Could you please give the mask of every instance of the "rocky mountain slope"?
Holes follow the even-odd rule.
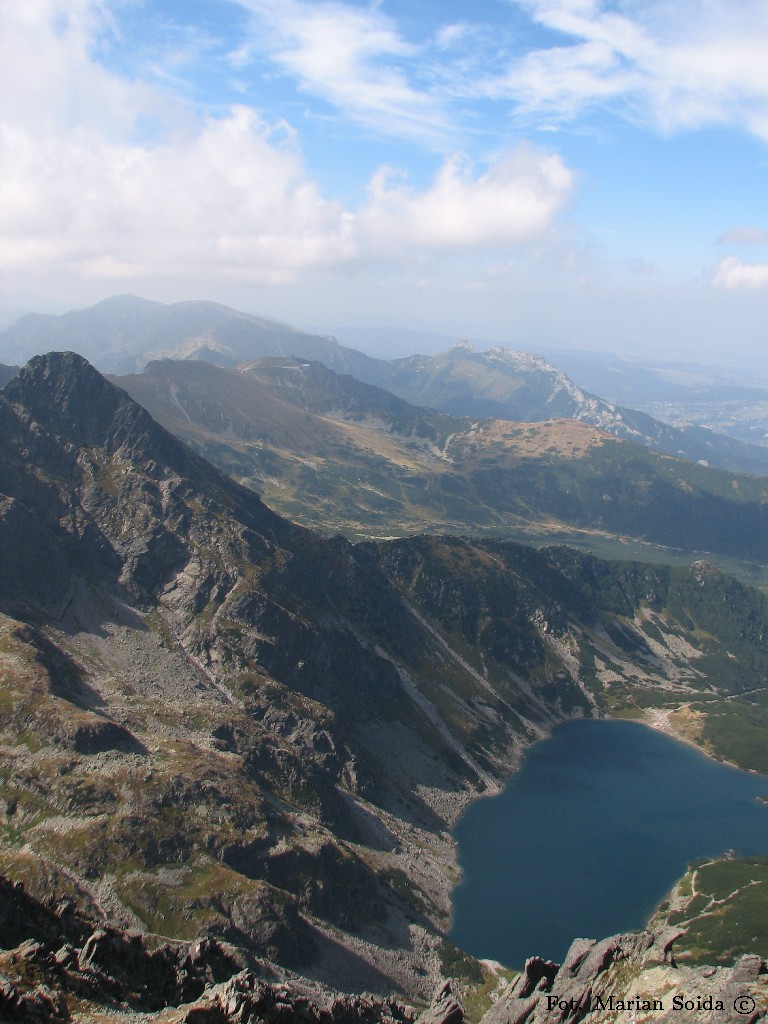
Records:
[[[582,387],[611,401],[640,410],[673,425],[698,425],[752,445],[766,446],[768,442],[768,368],[761,359],[716,365],[659,358],[623,357],[615,353],[582,353],[551,350],[547,357]]]
[[[19,371],[20,367],[16,366],[8,366],[4,364],[0,364],[0,388],[4,387]]]
[[[673,944],[676,932],[624,934],[598,942],[580,939],[574,942],[561,966],[532,957],[522,975],[502,993],[497,1003],[483,1019],[483,1024],[576,1024],[582,1020],[594,1024],[634,1024],[638,1021],[656,1021],[667,1024],[677,1021],[722,1023],[749,1020],[754,1024],[768,1015],[768,964],[758,956],[746,956],[729,969],[680,968],[675,962]]]
[[[396,999],[340,995],[218,940],[163,941],[125,930],[82,912],[67,898],[39,900],[0,875],[0,1013],[4,1021],[37,1022],[64,1024],[72,1020],[97,1022],[158,1019],[183,1024],[253,1020],[272,1022],[293,1020],[316,1024],[374,1024],[411,1024],[417,1012]]]
[[[759,714],[768,676],[766,599],[703,563],[682,569],[605,562],[564,549],[533,550],[508,542],[430,537],[354,546],[292,525],[178,441],[81,358],[70,353],[35,358],[0,396],[0,750],[0,867],[34,895],[69,899],[92,918],[180,942],[203,936],[336,987],[427,999],[449,964],[462,963],[445,938],[456,868],[449,828],[467,801],[502,785],[526,745],[562,718],[647,705],[675,709],[697,702],[704,720],[731,704]],[[720,736],[712,749],[738,761],[739,751]]]
[[[429,1007],[422,1012],[390,996],[343,995],[303,979],[220,941],[174,942],[152,940],[94,920],[65,900],[41,902],[0,877],[0,969],[0,1011],[6,1021],[97,1024],[139,1021],[144,1024],[232,1024],[252,1019],[272,1024],[287,1020],[315,1024],[460,1024],[468,1018],[453,982],[438,985]],[[533,956],[513,983],[498,987],[496,1004],[482,1016],[481,1024],[523,1024],[525,1020],[544,1022],[611,1021],[636,1024],[638,1011],[652,1009],[654,1019],[665,1021],[726,1021],[746,1017],[755,1024],[768,1016],[768,966],[760,956],[743,956],[733,968],[716,970],[677,968],[672,947],[674,931],[654,934],[620,935],[598,942],[581,939],[573,943],[561,967]]]
[[[41,902],[0,876],[0,1012],[6,1021],[95,1024],[239,1024],[250,1019],[272,1024],[288,1020],[316,1024],[456,1024],[472,1018],[461,1001],[460,986],[448,980],[437,987],[430,1005],[423,1013],[395,998],[366,995],[342,995],[217,940],[171,942],[127,932],[78,911],[69,900]],[[719,969],[678,967],[673,953],[674,931],[620,935],[600,941],[576,939],[561,966],[533,956],[515,981],[496,987],[494,1004],[483,1014],[479,1024],[609,1022],[635,1024],[639,1013],[666,1022],[765,1020],[768,1015],[768,964],[758,956],[743,956],[732,967]]]
[[[454,417],[412,405],[383,390],[297,358],[253,361],[230,370],[201,363],[166,361],[150,364],[145,373],[115,379],[156,419],[234,477],[259,491],[270,506],[302,524],[359,538],[440,531],[525,537],[537,540],[572,538],[586,544],[610,543],[627,552],[627,539],[763,562],[768,560],[765,520],[768,486],[764,480],[717,471],[660,455],[570,419],[528,424]]]
[[[390,360],[371,358],[328,337],[312,334],[210,302],[194,301],[165,305],[125,294],[59,317],[29,314],[0,333],[0,358],[18,363],[49,349],[72,349],[86,356],[105,372],[128,373],[142,370],[147,362],[160,358],[201,359],[227,367],[259,357],[294,356],[321,362],[329,368],[383,388],[414,404],[434,407],[452,415],[538,422],[552,418],[571,418],[659,451],[736,472],[768,474],[768,451],[696,426],[673,427],[642,412],[607,402],[576,387],[562,372],[539,356],[504,347],[478,353],[466,342],[441,353]]]

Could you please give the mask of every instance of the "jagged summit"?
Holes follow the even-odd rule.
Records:
[[[67,433],[71,442],[79,444],[103,444],[113,442],[118,423],[123,432],[149,429],[151,417],[122,390],[103,377],[84,357],[72,351],[50,353],[34,357],[5,388],[4,396],[8,402],[21,404],[38,423],[55,428],[56,432]]]
[[[156,423],[127,393],[104,378],[85,358],[73,352],[55,352],[33,358],[0,395],[0,414],[3,424],[0,452],[4,493],[10,502],[2,517],[5,562],[0,591],[17,606],[38,606],[48,613],[60,607],[70,593],[72,573],[105,586],[121,583],[147,600],[187,558],[199,531],[202,535],[216,516],[235,516],[240,526],[244,551],[249,550],[249,531],[270,535],[283,522],[265,507],[254,492],[244,489]]]
[[[111,459],[120,453],[123,461],[130,460],[155,479],[171,474],[214,499],[230,504],[261,506],[258,496],[240,487],[229,477],[198,456],[162,426],[124,390],[107,379],[77,352],[50,352],[34,357],[6,387],[1,395],[25,422],[44,428],[50,443],[55,439],[66,448],[99,448]]]

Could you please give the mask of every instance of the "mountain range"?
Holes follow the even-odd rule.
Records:
[[[328,368],[383,388],[412,403],[430,406],[453,415],[535,422],[552,418],[571,418],[660,451],[735,472],[768,474],[768,450],[699,426],[672,426],[643,413],[587,394],[543,358],[503,347],[477,353],[468,343],[461,343],[438,355],[409,357],[392,360],[376,359],[341,345],[332,337],[313,334],[209,302],[190,301],[167,305],[128,295],[108,299],[92,307],[56,316],[29,314],[0,333],[0,355],[4,361],[19,363],[38,353],[55,349],[71,349],[82,353],[104,372],[133,373],[154,359],[201,359],[224,367],[261,357],[292,356],[323,363]]]
[[[353,544],[341,537],[327,538],[283,518],[160,426],[145,409],[75,353],[34,357],[0,395],[0,739],[3,751],[0,868],[39,899],[68,900],[96,921],[180,942],[198,937],[233,948],[250,970],[296,971],[317,982],[425,999],[448,973],[485,997],[504,980],[451,945],[446,936],[457,869],[449,828],[469,800],[500,789],[527,745],[565,718],[606,713],[639,715],[649,706],[682,716],[692,737],[716,755],[765,771],[765,748],[743,738],[766,727],[768,600],[702,560],[687,567],[611,562],[559,546],[535,550],[508,540],[426,536]],[[417,433],[433,425],[430,415],[377,392],[378,415],[398,416]],[[281,381],[296,376],[297,366],[279,359],[265,367]],[[327,381],[305,407],[329,402]]]
[[[749,365],[728,362],[715,365],[703,365],[692,360],[653,359],[621,356],[614,353],[584,353],[555,349],[548,351],[548,356],[582,387],[607,399],[640,410],[673,425],[695,424],[748,443],[765,446],[768,439],[768,372],[757,359]]]
[[[640,551],[691,561],[687,552],[710,552],[706,557],[762,563],[768,558],[764,517],[768,490],[764,479],[709,469],[655,452],[570,419],[527,424],[452,416],[412,405],[386,391],[304,360],[271,358],[222,369],[202,362],[169,360],[151,363],[143,374],[113,378],[166,427],[228,473],[260,493],[269,506],[301,524],[358,538],[441,532],[515,537],[534,541],[563,540],[632,557]]]

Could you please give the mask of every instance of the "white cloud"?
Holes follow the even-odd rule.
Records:
[[[422,192],[416,192],[397,182],[391,171],[383,169],[371,183],[369,204],[360,213],[361,232],[371,245],[405,245],[426,248],[467,248],[522,244],[540,237],[551,225],[556,214],[570,196],[575,177],[558,156],[544,153],[530,146],[522,146],[497,161],[483,174],[473,176],[472,167],[465,158],[455,156],[445,161],[431,186]]]
[[[736,257],[728,257],[718,262],[710,283],[716,288],[728,290],[749,290],[768,289],[768,264],[746,264]]]
[[[103,4],[86,0],[43,0],[34,4],[15,5],[4,12],[2,67],[6,95],[13,98],[0,132],[0,227],[3,239],[1,265],[5,271],[64,268],[73,276],[115,278],[207,276],[215,265],[217,272],[259,281],[281,280],[304,268],[340,264],[354,256],[347,213],[336,204],[326,201],[305,171],[292,132],[268,125],[247,107],[234,107],[222,117],[198,118],[189,106],[147,87],[120,79],[90,58],[92,42],[108,27]],[[163,122],[153,141],[145,141],[146,124]]]
[[[294,77],[305,91],[324,99],[362,124],[399,136],[443,144],[453,130],[442,101],[434,92],[413,83],[423,57],[422,51],[399,34],[393,22],[376,7],[362,8],[339,2],[306,2],[302,0],[237,0],[261,18],[253,47],[267,48],[270,59],[284,72]],[[240,50],[235,56],[238,64],[243,65],[243,54]]]
[[[121,279],[143,276],[180,277],[215,271],[259,281],[279,281],[305,268],[342,263],[354,255],[348,216],[338,205],[324,201],[316,185],[306,176],[292,142],[281,140],[249,110],[235,107],[227,117],[207,120],[193,132],[153,147],[107,141],[95,130],[78,130],[69,135],[30,139],[18,131],[4,133],[3,144],[15,154],[13,168],[2,178],[4,262],[15,267],[65,263],[72,273]]]
[[[517,0],[541,26],[571,36],[573,43],[534,50],[512,64],[504,76],[489,75],[481,86],[487,95],[510,99],[523,110],[570,118],[597,103],[608,103],[632,119],[668,131],[712,125],[736,126],[768,139],[768,64],[764,42],[768,36],[768,5],[762,0],[678,0],[673,5],[665,0],[625,0],[618,11],[602,0]]]
[[[431,37],[412,42],[379,5],[360,6],[340,0],[236,0],[256,18],[252,42],[234,56],[241,65],[244,53],[258,52],[306,91],[371,129],[448,150],[455,148],[462,132],[475,130],[472,104],[479,99],[495,100],[523,118],[571,120],[596,107],[608,108],[634,122],[666,132],[721,125],[737,127],[768,140],[768,62],[765,57],[765,41],[768,36],[768,4],[763,0],[602,0],[507,0],[508,6],[522,9],[540,29],[556,33],[556,43],[511,56],[517,44],[514,32],[480,22],[446,22],[435,27]]]
[[[93,42],[110,29],[106,5],[96,0],[40,0],[34,4],[10,5],[3,14],[3,48],[0,72],[13,99],[0,131],[0,268],[7,273],[113,281],[177,281],[190,291],[219,278],[255,283],[283,283],[315,269],[352,268],[391,254],[392,243],[407,242],[413,251],[521,244],[546,234],[573,187],[573,176],[560,159],[527,147],[507,155],[477,175],[459,158],[448,159],[430,187],[418,193],[378,174],[359,211],[328,200],[306,170],[295,135],[287,124],[270,124],[247,106],[235,106],[218,116],[199,116],[187,102],[145,84],[130,82],[107,70],[91,57]],[[374,46],[394,45],[383,29]],[[160,127],[147,133],[146,124]]]
[[[442,50],[448,50],[463,43],[474,34],[472,26],[465,23],[452,23],[442,26],[438,31],[435,40],[437,47]]]

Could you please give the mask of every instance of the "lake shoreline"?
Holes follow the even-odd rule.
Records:
[[[500,796],[471,802],[454,832],[462,881],[453,892],[450,939],[477,957],[520,968],[523,956],[536,954],[556,960],[575,935],[601,936],[644,927],[691,862],[702,856],[718,858],[732,847],[747,855],[765,852],[764,818],[754,819],[756,789],[766,777],[720,761],[672,728],[663,710],[647,721],[607,717],[570,720],[553,728],[545,744],[538,740],[527,749],[520,769],[512,774]],[[526,950],[518,952],[515,945],[524,934]]]
[[[682,704],[677,708],[646,708],[642,718],[634,719],[624,719],[605,716],[611,720],[616,721],[635,721],[661,732],[669,737],[698,751],[713,762],[768,779],[768,775],[755,769],[746,767],[722,757],[718,756],[695,740],[678,731],[670,720],[670,716],[685,708],[690,708],[690,703]]]

